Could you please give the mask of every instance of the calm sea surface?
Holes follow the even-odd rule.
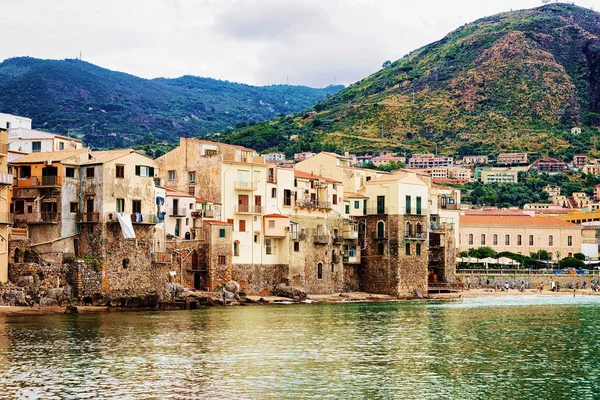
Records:
[[[538,297],[483,299],[469,299],[453,303],[402,302],[398,303],[361,303],[215,308],[191,311],[32,316],[0,316],[0,398],[41,398],[45,399],[98,398],[136,399],[140,398],[291,399],[325,398],[416,399],[600,399],[600,297]]]

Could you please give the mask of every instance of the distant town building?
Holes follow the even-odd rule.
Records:
[[[286,160],[286,157],[284,153],[269,153],[263,155],[265,159],[266,162],[274,162],[278,163],[282,162]]]
[[[600,175],[600,163],[596,160],[589,160],[582,168],[582,172],[586,174],[591,174],[596,176]]]
[[[572,128],[571,129],[571,133],[574,134],[581,134],[582,131],[580,127],[574,127]]]
[[[518,171],[514,169],[509,168],[485,167],[479,167],[475,169],[475,178],[485,184],[490,183],[518,183]]]
[[[530,169],[535,170],[541,173],[545,173],[554,174],[563,172],[567,167],[566,162],[553,158],[548,157],[544,157],[535,161],[530,167]]]
[[[588,158],[586,155],[575,155],[573,158],[573,164],[574,166],[579,168],[582,167],[587,164]]]
[[[408,161],[407,168],[421,169],[425,169],[433,167],[448,166],[454,166],[454,161],[453,157],[440,156],[436,156],[432,154],[413,154],[411,158]]]
[[[371,162],[371,161],[374,156],[372,155],[365,155],[361,156],[357,156],[356,158],[357,160],[357,165],[363,165]]]
[[[565,208],[569,208],[569,202],[567,196],[561,195],[555,195],[550,198],[551,203],[555,205]]]
[[[500,165],[509,165],[528,164],[528,153],[502,153],[498,155],[496,163]]]
[[[599,184],[594,187],[594,198],[596,201],[600,201],[600,184]]]
[[[303,153],[298,153],[294,154],[294,160],[297,161],[302,161],[307,159],[315,155],[315,153],[309,152],[301,152]]]
[[[463,164],[466,165],[471,165],[486,164],[490,163],[487,155],[476,155],[474,156],[464,156],[463,159]]]
[[[472,173],[470,169],[457,167],[435,167],[424,170],[425,172],[430,174],[434,182],[449,181],[459,181],[461,182],[470,181],[472,177]]]
[[[561,187],[559,186],[547,185],[542,188],[542,189],[549,194],[549,197],[558,196],[559,196],[561,192]]]
[[[403,164],[407,161],[405,157],[398,157],[394,156],[392,152],[388,150],[383,150],[379,156],[373,157],[372,156],[371,162],[376,166],[385,166],[390,164],[390,162],[394,161],[394,162]]]
[[[31,129],[32,125],[32,121],[30,118],[17,116],[9,114],[0,113],[0,128],[8,130],[15,128],[20,128]]]

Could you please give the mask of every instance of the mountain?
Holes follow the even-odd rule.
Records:
[[[293,122],[296,132],[304,132],[318,139],[320,143],[358,151],[370,151],[386,147],[401,151],[429,151],[438,148],[440,152],[452,154],[517,150],[556,152],[568,149],[572,151],[590,149],[600,123],[600,14],[591,10],[567,4],[550,4],[538,8],[507,12],[481,19],[463,26],[436,42],[416,50],[394,62],[386,62],[381,70],[318,102],[314,107],[316,115],[299,114]],[[246,140],[257,131],[253,128],[231,134],[231,141]],[[572,126],[582,126],[584,133],[578,139],[569,132]],[[267,126],[271,130],[279,131],[280,121]],[[290,132],[292,121],[283,122],[286,132]],[[310,148],[310,143],[304,141],[300,148]]]
[[[80,60],[44,60],[26,57],[6,59],[0,66],[0,112],[25,116],[33,119],[34,128],[65,134],[69,131],[94,147],[125,147],[154,138],[166,141],[175,141],[181,136],[198,136],[235,126],[239,122],[263,121],[281,114],[293,113],[313,105],[317,101],[339,90],[343,86],[332,86],[322,89],[299,86],[277,85],[259,87],[225,81],[189,76],[173,79],[160,78],[149,80],[118,72],[108,70]]]

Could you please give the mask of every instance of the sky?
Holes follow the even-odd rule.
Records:
[[[62,0],[0,0],[0,20],[3,38],[0,47],[0,60],[17,56],[53,59],[78,58],[81,52],[83,60],[110,69],[148,78],[194,75],[256,85],[289,84],[323,87],[334,83],[348,85],[376,72],[386,60],[394,61],[413,50],[444,37],[447,33],[468,22],[500,12],[542,6],[541,0],[323,0],[104,0],[100,1]],[[575,5],[600,10],[600,0],[576,0]]]

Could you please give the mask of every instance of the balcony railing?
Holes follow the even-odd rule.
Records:
[[[314,239],[314,243],[319,244],[328,244],[330,241],[330,236],[325,234],[315,234]]]
[[[13,175],[11,174],[2,173],[1,175],[0,173],[0,185],[12,185],[13,183]]]
[[[153,253],[152,254],[152,261],[156,263],[160,263],[169,264],[172,262],[172,254],[167,252],[155,252]]]
[[[177,207],[171,207],[168,212],[169,216],[186,216],[186,210],[185,208]]]
[[[154,214],[150,214],[132,213],[130,216],[131,222],[134,224],[156,224],[160,222],[160,220],[158,216]],[[118,223],[117,212],[110,212],[105,214],[105,221],[108,223]]]
[[[388,208],[386,207],[369,207],[371,208],[367,208],[367,212],[365,213],[368,215],[383,215],[388,214]]]
[[[267,177],[267,182],[270,183],[277,183],[277,177],[274,175],[270,175],[268,176]]]
[[[453,230],[454,228],[454,223],[447,223],[443,222],[445,223],[434,223],[430,224],[430,229],[433,230]]]
[[[375,232],[372,237],[376,240],[383,240],[387,239],[387,236],[385,232],[381,234],[377,232]]]
[[[333,243],[336,244],[342,244],[344,240],[344,238],[340,235],[336,235],[338,236],[333,236]]]
[[[349,230],[343,232],[343,238],[347,240],[351,240],[358,239],[359,235],[359,231]]]
[[[332,256],[332,263],[336,264],[340,262],[341,260],[341,259],[340,255],[337,254]]]
[[[405,233],[405,239],[408,240],[424,240],[428,237],[427,236],[426,232],[409,232]]]
[[[244,213],[257,214],[261,214],[262,212],[262,205],[257,205],[241,204],[236,206],[235,207],[235,213]]]
[[[296,201],[296,206],[299,207],[310,208],[327,209],[331,209],[331,202],[322,201],[310,200],[300,200]]]
[[[81,213],[83,212],[78,212],[77,215],[77,222],[82,223],[98,223],[99,221],[99,213],[97,212],[87,212]]]
[[[60,222],[61,218],[61,214],[58,212],[35,212],[33,213],[15,213],[11,214],[12,221],[17,222],[22,222],[30,224],[45,223],[56,223]]]
[[[253,191],[257,189],[258,183],[257,181],[235,181],[234,185],[236,190],[246,190]]]
[[[16,180],[16,187],[28,187],[49,186],[62,186],[62,177],[56,176],[32,176],[34,177],[22,178]]]

